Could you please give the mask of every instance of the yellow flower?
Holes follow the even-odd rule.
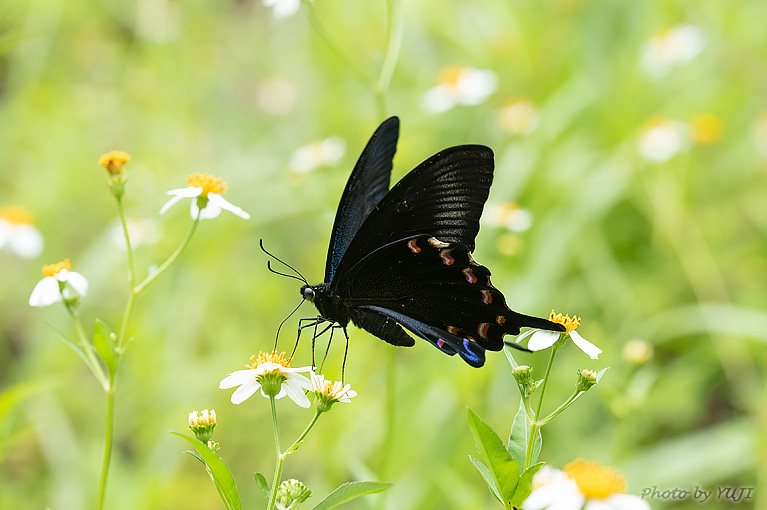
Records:
[[[563,333],[537,329],[531,329],[518,337],[517,342],[529,337],[528,348],[533,351],[545,349],[552,346],[560,339],[560,335],[566,335],[586,354],[592,359],[597,359],[602,350],[582,337],[576,330],[577,327],[580,323],[581,319],[576,316],[571,317],[568,315],[556,314],[553,309],[548,320],[562,325],[567,329]]]
[[[694,117],[691,122],[692,132],[692,136],[695,141],[702,144],[712,144],[718,141],[722,137],[723,125],[721,119],[715,115],[708,113],[702,113]]]
[[[187,176],[188,187],[170,190],[166,194],[174,196],[160,208],[160,214],[164,214],[170,207],[184,198],[192,198],[190,209],[190,214],[193,219],[211,219],[219,216],[222,210],[227,210],[244,219],[249,219],[250,215],[245,211],[229,202],[220,195],[227,190],[227,185],[221,179],[206,173],[194,173]]]
[[[286,359],[284,352],[279,353],[275,350],[270,353],[260,352],[258,357],[251,356],[251,365],[247,365],[247,369],[235,371],[222,380],[219,385],[219,389],[228,389],[238,386],[232,395],[231,400],[234,404],[242,403],[260,389],[263,396],[279,399],[286,395],[301,407],[307,407],[311,405],[303,390],[311,388],[311,381],[298,373],[310,371],[312,367],[290,368],[291,359]]]
[[[130,161],[131,157],[126,152],[114,150],[102,155],[99,159],[98,164],[103,167],[106,168],[110,175],[120,175],[125,164]]]
[[[36,307],[44,307],[65,300],[70,300],[78,298],[85,295],[88,289],[88,281],[82,274],[72,271],[69,259],[65,259],[55,264],[46,265],[42,269],[44,276],[35,286],[29,298],[29,305]]]

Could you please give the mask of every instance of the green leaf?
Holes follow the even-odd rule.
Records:
[[[495,481],[505,506],[509,508],[509,503],[515,492],[520,473],[519,463],[513,459],[508,451],[504,446],[498,435],[469,408],[468,411],[469,424],[478,450],[485,459]]]
[[[114,373],[115,365],[114,346],[113,333],[107,324],[102,321],[97,319],[94,326],[94,345],[97,352],[109,370],[110,373]]]
[[[221,458],[206,445],[195,438],[173,431],[171,433],[189,442],[196,450],[199,455],[197,458],[203,462],[209,475],[213,481],[216,488],[227,510],[241,510],[241,504],[239,495],[237,491],[235,482],[230,470]]]
[[[270,497],[270,491],[267,480],[263,474],[256,472],[254,475],[255,481],[258,487],[264,495],[268,498]]]
[[[508,442],[507,448],[512,457],[522,466],[524,465],[531,429],[524,406],[524,402],[520,399],[520,405],[513,422],[511,431]],[[531,463],[536,462],[542,446],[542,437],[539,429],[535,435]]]
[[[482,462],[470,455],[469,456],[471,461],[484,479],[490,490],[497,500],[503,504],[503,501],[501,496],[499,490],[492,473],[489,468],[482,463]]]
[[[522,506],[522,502],[529,496],[532,491],[532,479],[535,473],[536,473],[546,464],[542,462],[530,466],[520,477],[514,496],[511,500],[511,505],[518,508]]]
[[[51,326],[59,338],[77,354],[86,364],[86,365],[90,367],[92,371],[94,370],[91,361],[83,350],[77,344],[72,341],[56,328]]]
[[[325,510],[336,507],[342,504],[362,496],[380,492],[389,488],[393,485],[387,482],[383,482],[361,481],[362,482],[348,482],[343,484],[329,494],[312,509],[315,510]]]

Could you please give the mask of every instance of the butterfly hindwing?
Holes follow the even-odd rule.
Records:
[[[325,282],[329,282],[333,280],[338,266],[352,240],[358,232],[364,220],[389,190],[390,176],[399,133],[399,121],[397,117],[391,117],[382,123],[370,139],[357,162],[344,191],[336,215],[329,247],[326,264]]]

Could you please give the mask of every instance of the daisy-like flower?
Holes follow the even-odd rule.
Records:
[[[187,175],[188,187],[170,190],[166,193],[174,196],[160,209],[160,214],[164,214],[170,207],[184,198],[192,198],[190,209],[190,214],[193,219],[197,219],[199,213],[199,219],[210,219],[218,217],[222,210],[227,210],[244,219],[251,218],[248,213],[224,199],[221,194],[227,190],[227,186],[221,179],[208,174],[195,173]]]
[[[651,79],[658,79],[669,73],[673,68],[684,64],[690,61],[702,52],[706,44],[706,37],[700,28],[688,24],[672,27],[657,34],[645,43],[640,58],[640,66]]]
[[[508,103],[497,112],[497,122],[500,128],[510,134],[528,134],[535,130],[538,124],[538,113],[534,104],[530,101],[526,99],[514,99]]]
[[[689,130],[686,125],[680,122],[659,117],[649,120],[642,130],[638,144],[638,150],[641,156],[646,160],[653,163],[662,163],[669,160],[686,148],[689,136]]]
[[[88,281],[81,273],[71,271],[70,259],[66,259],[58,263],[44,266],[42,270],[45,276],[37,283],[32,292],[29,299],[29,305],[36,307],[45,307],[64,300],[70,301],[86,295],[88,288]]]
[[[352,398],[357,395],[356,391],[352,390],[349,384],[344,384],[340,381],[332,382],[326,379],[320,374],[315,374],[312,370],[311,375],[311,385],[314,396],[314,404],[318,411],[323,412],[328,410],[337,402],[350,403]]]
[[[487,204],[485,217],[487,222],[494,227],[502,226],[513,232],[524,232],[530,228],[533,220],[532,215],[529,210],[519,207],[517,204],[509,202],[501,202]]]
[[[563,471],[544,466],[533,478],[533,491],[521,506],[525,510],[650,510],[650,504],[639,496],[624,493],[626,486],[625,478],[613,469],[591,461],[577,459],[566,466]]]
[[[299,9],[301,4],[301,0],[263,0],[263,5],[272,8],[272,13],[275,18],[283,18],[293,16]]]
[[[251,355],[251,365],[246,365],[248,369],[235,371],[222,380],[219,385],[219,389],[228,389],[239,386],[232,395],[231,400],[232,404],[240,404],[260,389],[263,396],[279,399],[286,395],[301,407],[308,408],[311,404],[303,390],[308,390],[312,388],[310,380],[298,372],[309,372],[312,367],[290,368],[291,359],[285,359],[285,352],[278,353],[275,349],[272,353],[259,352],[258,357]]]
[[[582,337],[576,330],[577,326],[580,324],[581,318],[575,316],[571,318],[567,315],[557,314],[552,309],[549,319],[552,322],[563,325],[567,330],[562,333],[539,329],[535,328],[527,331],[518,337],[517,343],[529,337],[528,348],[533,351],[539,351],[551,347],[559,340],[561,335],[566,335],[586,354],[592,359],[597,359],[602,350]]]
[[[438,85],[426,91],[422,97],[422,107],[429,113],[440,113],[451,109],[457,105],[463,105],[467,106],[481,104],[496,90],[498,82],[496,74],[490,70],[477,69],[470,67],[450,67],[443,71],[438,81]]]
[[[322,140],[318,140],[298,148],[292,153],[288,166],[293,170],[300,173],[304,173],[309,172],[321,166],[329,166],[338,162],[345,154],[345,141],[336,135]]]
[[[44,243],[43,238],[38,229],[33,226],[32,221],[32,216],[26,209],[15,206],[8,206],[0,209],[0,249],[7,247],[11,251],[20,257],[27,259],[37,258],[42,252]]]

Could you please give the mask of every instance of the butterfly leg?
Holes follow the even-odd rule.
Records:
[[[295,354],[300,338],[301,334],[304,329],[314,327],[315,329],[315,339],[316,337],[316,331],[317,325],[325,320],[322,317],[318,316],[316,317],[299,319],[299,323],[297,331],[297,336],[293,351],[292,350],[291,358]],[[312,344],[312,354],[314,351],[314,338]],[[314,358],[312,361],[314,362]]]
[[[344,383],[345,365],[347,357],[349,344],[349,340],[348,333],[346,327],[341,327],[343,331],[345,338],[345,347],[343,359],[342,364],[342,373],[341,380],[342,384]]]

